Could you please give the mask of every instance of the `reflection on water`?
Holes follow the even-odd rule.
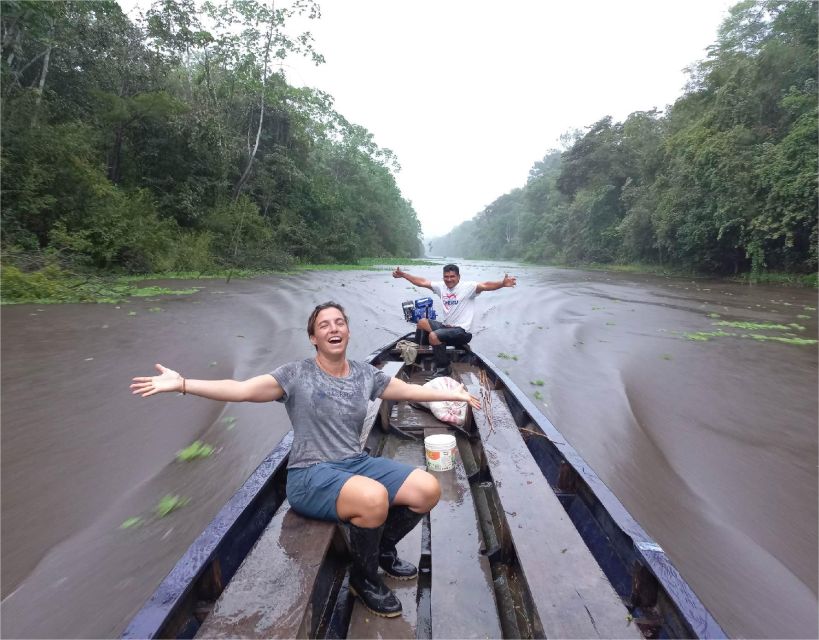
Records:
[[[422,293],[384,272],[328,272],[246,281],[198,281],[206,288],[193,296],[132,301],[125,304],[2,307],[2,635],[9,637],[108,637],[117,635],[198,533],[289,428],[282,405],[227,405],[179,395],[138,400],[127,389],[131,376],[149,373],[157,360],[192,377],[248,377],[312,353],[304,325],[311,306],[332,297],[345,305],[351,316],[351,357],[360,358],[408,329],[400,310],[401,301]],[[715,321],[787,324],[795,337],[817,337],[815,291],[481,263],[463,263],[464,279],[497,280],[506,270],[518,276],[519,287],[480,295],[473,347],[499,364],[538,405],[663,548],[726,630],[737,637],[817,637],[817,348],[733,336],[695,342],[684,335],[715,330]],[[214,456],[186,463],[175,462],[175,453],[198,439],[215,447]],[[191,499],[185,507],[161,519],[152,511],[164,494]],[[438,267],[417,267],[417,274],[438,277]],[[141,526],[120,529],[122,522],[138,516]]]

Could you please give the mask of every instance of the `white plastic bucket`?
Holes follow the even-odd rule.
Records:
[[[436,434],[425,437],[424,442],[427,469],[431,471],[447,471],[453,469],[456,452],[456,440],[453,435],[443,434]]]

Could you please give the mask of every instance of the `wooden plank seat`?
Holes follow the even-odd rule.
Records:
[[[456,361],[472,351],[468,343],[467,345],[455,346],[447,346],[446,351],[449,356]],[[432,346],[428,344],[417,345],[417,350],[416,363],[417,365],[419,359],[424,356],[431,356],[433,352]],[[394,348],[389,351],[394,356],[401,356],[401,350],[398,348]]]
[[[481,389],[469,373],[463,379],[472,394],[482,399],[485,410],[474,412],[473,418],[482,440],[486,459],[503,511],[514,552],[546,638],[640,638],[639,629],[628,621],[628,612],[588,549],[532,457],[500,392]]]
[[[413,433],[422,431],[426,428],[435,428],[439,427],[443,424],[432,414],[430,410],[423,407],[415,406],[407,402],[397,403],[397,405],[394,410],[395,419],[395,423],[401,425],[401,430],[405,432],[409,432]]]
[[[391,588],[402,603],[402,612],[400,616],[392,618],[385,618],[374,615],[365,608],[357,598],[354,603],[351,619],[346,638],[368,639],[385,638],[395,639],[416,638],[418,613],[417,607],[418,587],[418,578],[404,581],[391,578],[382,573],[385,583]],[[389,458],[422,468],[425,463],[423,449],[418,442],[393,438],[389,438],[380,456]],[[419,566],[422,548],[422,523],[420,523],[398,543],[397,548],[400,557]]]
[[[314,636],[322,612],[315,609],[322,600],[324,585],[316,583],[332,543],[343,545],[342,539],[335,523],[308,519],[294,512],[285,501],[278,510],[197,632],[197,638],[292,638]],[[379,419],[385,423],[389,420],[390,403],[378,399],[370,403],[362,432],[362,443],[366,442],[368,434]],[[400,373],[402,362],[389,362],[381,369],[392,377]]]
[[[459,455],[455,457],[455,468],[450,471],[434,473],[440,482],[442,492],[440,502],[430,513],[431,565],[430,611],[432,638],[502,638],[489,559],[481,553],[482,543],[479,525],[468,479]],[[424,436],[439,433],[452,433],[444,428],[427,428]]]
[[[396,404],[392,410],[391,415],[392,424],[399,425],[401,433],[415,437],[421,437],[423,430],[429,428],[437,428],[443,426],[442,422],[435,417],[430,409],[420,404],[408,402],[402,402]],[[407,372],[409,373],[407,381],[414,384],[424,385],[430,379],[421,371],[408,367]],[[450,427],[467,435],[471,428],[471,411],[467,411],[467,423],[462,427]],[[457,377],[457,371],[464,371],[471,370],[470,366],[463,363],[453,363],[453,377]]]
[[[197,633],[197,638],[295,638],[310,636],[313,623],[311,603],[317,577],[336,530],[336,524],[304,518],[283,504],[236,573]]]

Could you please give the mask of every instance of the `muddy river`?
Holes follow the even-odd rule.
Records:
[[[518,287],[480,295],[473,348],[495,360],[558,427],[668,555],[731,636],[817,638],[817,347],[759,338],[817,338],[817,295],[811,290],[519,266],[505,263],[463,262],[464,279],[497,280],[507,271],[518,276]],[[215,280],[165,283],[172,288],[201,287],[195,295],[134,298],[119,305],[3,306],[2,318],[2,637],[116,638],[185,549],[290,427],[281,404],[234,405],[175,395],[141,399],[129,394],[130,377],[148,374],[159,361],[193,378],[250,377],[312,352],[304,326],[314,304],[335,298],[351,315],[351,357],[360,358],[410,329],[401,315],[401,301],[426,294],[385,271],[322,272],[230,282]],[[176,462],[176,453],[197,439],[215,447],[213,456],[189,462]],[[183,507],[161,518],[153,510],[166,494],[188,500]],[[412,273],[438,279],[441,267],[415,267]],[[781,329],[759,329],[758,323],[776,323]]]

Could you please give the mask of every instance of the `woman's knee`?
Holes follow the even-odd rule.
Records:
[[[441,490],[440,485],[436,477],[431,473],[424,471],[419,471],[413,480],[418,498],[418,503],[415,510],[427,512],[434,508],[440,499],[441,495]]]
[[[373,485],[369,485],[364,489],[362,489],[360,498],[362,507],[367,513],[376,518],[382,516],[386,519],[389,507],[389,496],[386,488],[382,485],[378,483],[373,483]]]
[[[441,489],[440,484],[435,476],[427,472],[425,472],[430,479],[430,484],[428,492],[429,506],[429,510],[436,506],[440,499],[441,495]]]
[[[386,520],[389,507],[389,498],[386,488],[378,482],[360,476],[356,476],[347,481],[340,492],[336,507],[339,518],[343,520],[351,520],[355,525],[370,527],[378,526]]]

